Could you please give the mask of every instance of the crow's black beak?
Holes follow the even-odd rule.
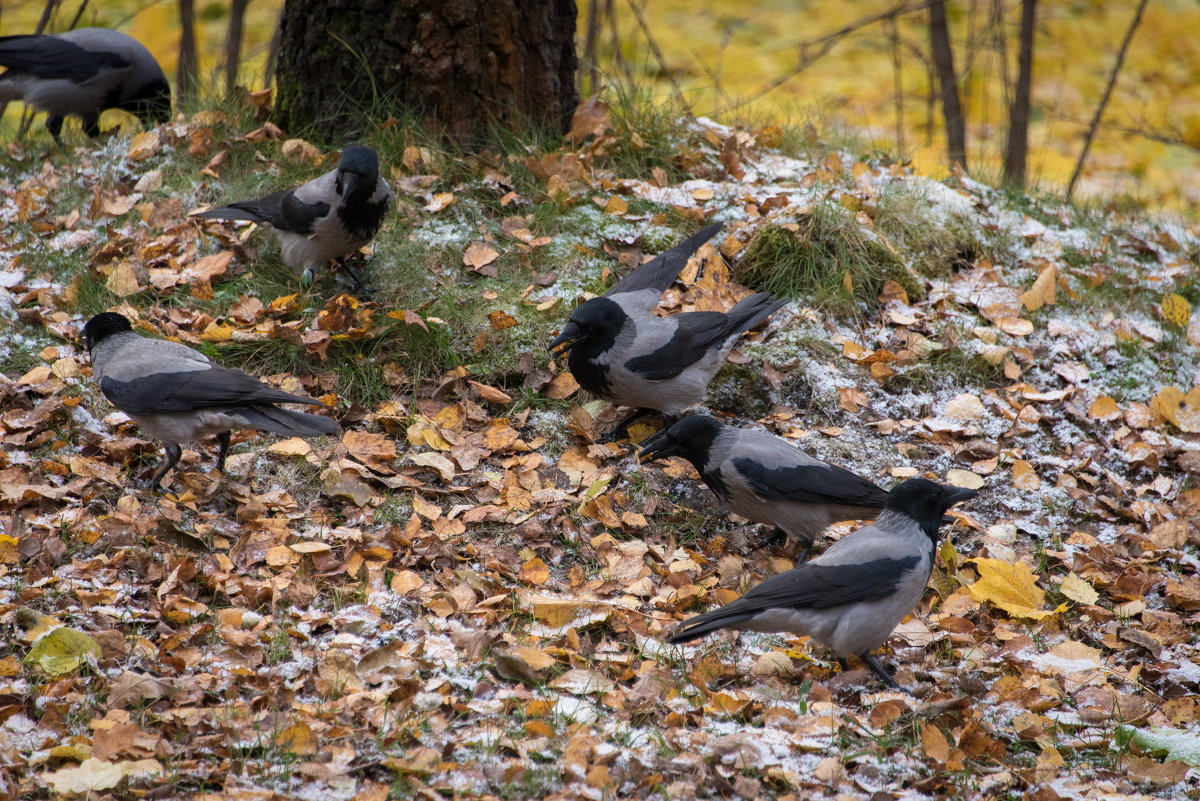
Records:
[[[677,446],[670,439],[665,430],[660,430],[643,442],[638,455],[639,463],[670,457],[678,454]]]
[[[569,351],[582,337],[583,333],[579,326],[573,322],[569,321],[559,334],[549,345],[547,350],[554,352],[558,352]]]
[[[342,197],[349,197],[356,194],[364,182],[364,178],[357,173],[347,170],[340,173],[340,177],[343,185],[341,193]]]
[[[943,506],[946,510],[952,507],[956,504],[974,498],[979,494],[976,490],[960,487],[947,486],[943,492]]]

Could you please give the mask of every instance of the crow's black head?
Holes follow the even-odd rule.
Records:
[[[369,147],[353,145],[344,149],[337,169],[336,190],[342,197],[346,198],[357,193],[364,193],[369,196],[374,190],[379,176],[379,165],[377,153]]]
[[[691,462],[699,472],[703,473],[711,449],[715,441],[725,427],[715,419],[706,415],[692,415],[679,420],[671,426],[658,432],[643,443],[639,456],[639,461],[645,461],[672,456],[680,456]]]
[[[168,122],[171,116],[171,90],[165,78],[160,77],[143,85],[130,97],[126,99],[118,107],[135,115],[146,125],[156,125]]]
[[[90,354],[96,344],[115,334],[132,330],[132,326],[127,318],[120,314],[111,312],[103,312],[92,317],[84,327],[83,334],[87,349]]]
[[[549,350],[579,350],[591,359],[610,349],[629,318],[617,303],[604,297],[597,297],[584,302],[573,312],[568,322],[559,335],[549,346]]]
[[[936,541],[938,529],[943,520],[944,513],[954,505],[979,495],[975,490],[944,485],[921,478],[914,478],[902,483],[891,490],[885,503],[885,509],[898,512],[917,522],[930,538]]]

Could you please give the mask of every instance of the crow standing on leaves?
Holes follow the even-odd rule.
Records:
[[[829,647],[841,659],[857,655],[891,688],[902,689],[869,652],[881,645],[905,616],[922,600],[931,571],[944,512],[954,505],[978,495],[974,490],[945,486],[918,477],[899,484],[888,495],[884,510],[876,522],[843,538],[810,562],[762,582],[736,601],[684,622],[667,640],[673,644],[691,641],[723,628],[764,632],[784,632],[807,635]]]
[[[145,124],[166,122],[170,118],[171,96],[168,82],[159,64],[144,46],[126,34],[103,28],[82,28],[56,35],[15,35],[0,37],[0,65],[8,68],[0,78],[0,103],[19,99],[37,110],[48,113],[46,126],[57,144],[62,148],[61,131],[65,116],[81,117],[85,134],[91,138],[99,134],[99,116],[104,109],[115,108],[133,113]]]
[[[337,168],[299,187],[280,191],[260,199],[237,202],[201,213],[196,216],[212,219],[252,221],[271,228],[279,240],[283,262],[310,284],[317,270],[333,259],[345,268],[361,293],[367,289],[358,276],[342,259],[369,243],[378,232],[394,200],[394,193],[390,185],[380,174],[377,154],[372,149],[362,146],[349,146],[343,152]]]
[[[180,343],[146,338],[134,333],[128,320],[120,314],[105,312],[92,317],[82,331],[92,360],[93,375],[107,399],[153,437],[164,443],[164,464],[148,483],[150,488],[157,489],[162,479],[181,457],[180,443],[195,441],[216,433],[220,446],[216,470],[223,471],[232,428],[246,428],[288,436],[312,436],[333,434],[339,426],[332,418],[280,409],[277,403],[298,403],[321,406],[321,401],[277,390],[242,372],[213,364],[208,358]]]
[[[802,562],[817,535],[837,521],[875,518],[884,506],[889,494],[877,485],[851,472],[815,458],[781,438],[764,431],[729,427],[706,415],[690,415],[644,441],[638,458],[643,461],[679,455],[692,463],[710,489],[735,513],[754,521],[776,526],[776,533],[794,539],[803,549]]]
[[[569,351],[568,365],[576,381],[590,394],[636,410],[600,440],[611,443],[627,433],[628,425],[642,415],[655,411],[663,413],[668,424],[673,422],[682,410],[703,400],[708,383],[717,372],[740,334],[755,326],[787,302],[761,292],[747,297],[727,312],[699,311],[659,317],[651,313],[662,295],[696,251],[722,228],[720,222],[709,226],[626,276],[600,297],[590,299],[576,308],[550,349]]]

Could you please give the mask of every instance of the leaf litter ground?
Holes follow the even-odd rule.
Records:
[[[450,255],[423,263],[419,284],[372,302],[267,283],[271,247],[246,231],[188,219],[240,162],[271,171],[319,170],[334,157],[267,126],[242,134],[216,112],[50,161],[12,147],[4,190],[3,342],[0,573],[0,792],[12,797],[380,798],[804,797],[816,791],[846,797],[1175,798],[1195,791],[1200,446],[1195,229],[1009,197],[966,178],[935,184],[896,165],[843,153],[781,154],[778,129],[732,130],[704,120],[679,123],[670,160],[644,176],[621,175],[605,108],[585,105],[565,149],[532,157],[476,156],[450,181],[436,155],[412,145],[394,154],[400,208],[377,244],[369,272],[385,284],[390,249],[404,242]],[[724,309],[752,290],[736,282],[759,237],[778,231],[806,247],[811,216],[832,206],[902,268],[869,296],[832,266],[854,313],[841,315],[804,296],[741,344],[710,392],[711,411],[763,427],[888,486],[915,474],[981,489],[981,498],[956,513],[925,600],[890,640],[885,656],[914,697],[885,692],[860,665],[846,673],[803,638],[746,634],[679,649],[663,645],[663,630],[794,564],[786,545],[759,546],[766,532],[726,517],[684,461],[638,466],[629,449],[592,442],[615,418],[541,350],[574,302],[710,218],[728,225],[663,297],[663,310]],[[155,497],[128,484],[151,470],[159,450],[96,392],[77,335],[87,315],[105,306],[125,312],[143,333],[174,337],[227,362],[233,353],[285,352],[297,366],[264,379],[323,400],[345,425],[341,437],[309,442],[237,434],[226,477],[210,474],[211,450],[188,450],[168,494]],[[934,270],[882,224],[882,201],[905,197],[909,222],[936,235],[969,228],[974,247]],[[369,400],[343,369],[356,358],[370,361],[385,390]],[[448,292],[481,313],[442,320],[432,304]],[[414,369],[416,351],[428,346],[458,352],[437,370]]]

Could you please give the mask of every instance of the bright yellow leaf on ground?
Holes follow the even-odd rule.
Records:
[[[980,558],[971,560],[980,574],[980,579],[968,587],[969,594],[976,600],[989,603],[1003,610],[1010,615],[1035,620],[1039,620],[1051,615],[1053,611],[1043,609],[1045,599],[1044,592],[1036,583],[1033,575],[1028,567],[1020,563],[1012,564],[993,559]]]
[[[1099,598],[1098,592],[1085,580],[1072,571],[1061,583],[1059,589],[1063,596],[1078,603],[1089,604],[1095,604]]]
[[[1169,293],[1163,297],[1161,307],[1164,320],[1180,328],[1187,328],[1191,315],[1191,307],[1186,299],[1175,293]]]

